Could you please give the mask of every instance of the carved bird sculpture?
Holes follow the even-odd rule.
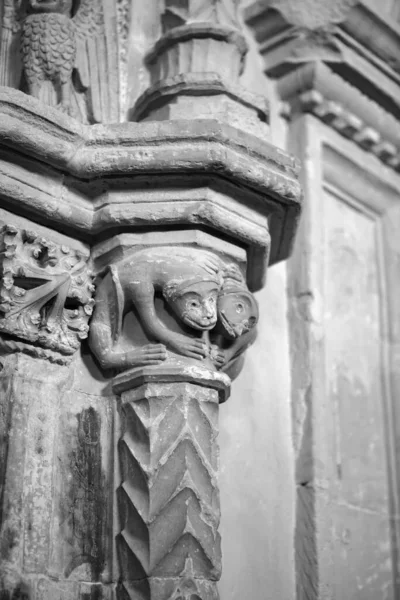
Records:
[[[20,82],[15,80],[18,46],[20,51],[23,89],[33,96],[46,103],[58,106],[61,110],[73,116],[85,104],[85,120],[92,122],[100,122],[111,118],[113,96],[118,91],[109,83],[107,67],[116,51],[116,40],[107,37],[104,10],[104,3],[108,0],[4,0],[4,5],[1,31],[0,52],[0,85],[20,87]],[[85,98],[82,104],[82,94]]]
[[[22,24],[21,49],[23,67],[29,94],[40,99],[40,92],[44,81],[48,80],[52,82],[59,93],[60,102],[58,107],[72,115],[71,92],[71,79],[76,57],[76,37],[74,21],[71,17],[72,7],[72,0],[31,0],[27,15]]]

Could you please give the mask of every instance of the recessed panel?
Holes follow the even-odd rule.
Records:
[[[334,549],[333,582],[335,600],[393,598],[387,463],[385,443],[383,374],[382,369],[381,314],[384,301],[380,279],[379,218],[367,212],[361,207],[325,192],[324,305],[326,395],[332,420],[327,429],[332,432],[331,451],[333,481],[329,482],[331,502],[331,543]]]

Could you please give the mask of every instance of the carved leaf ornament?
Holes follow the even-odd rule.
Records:
[[[1,232],[0,268],[1,272],[0,301],[0,333],[67,355],[73,354],[79,347],[81,339],[88,336],[88,319],[92,311],[94,286],[92,284],[91,276],[87,269],[86,260],[81,253],[64,246],[59,246],[31,231],[19,230],[12,226],[5,226]]]

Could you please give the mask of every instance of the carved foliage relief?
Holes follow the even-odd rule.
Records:
[[[81,253],[66,246],[60,246],[38,235],[34,231],[22,230],[6,225],[0,232],[0,330],[1,334],[0,347],[9,351],[21,350],[33,354],[45,355],[56,362],[63,362],[79,348],[81,339],[88,336],[88,320],[92,311],[94,286],[87,265],[87,259]]]
[[[96,298],[96,310],[91,324],[90,343],[93,351],[104,368],[116,368],[120,369],[151,364],[159,364],[174,354],[197,360],[207,360],[214,368],[223,370],[233,377],[240,371],[244,350],[255,340],[258,311],[256,300],[247,288],[243,275],[236,265],[224,262],[211,253],[196,249],[177,247],[160,248],[139,250],[111,267],[99,285]],[[142,345],[123,349],[120,343],[124,315],[134,312],[149,343]],[[167,311],[172,314],[177,324],[174,328],[163,322],[156,309],[155,296],[162,296]]]

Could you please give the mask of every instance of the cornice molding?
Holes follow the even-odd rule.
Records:
[[[259,0],[247,8],[245,12],[245,19],[254,32],[256,39],[262,45],[270,46],[273,37],[278,41],[277,36],[298,34],[302,33],[304,38],[306,31],[324,32],[333,37],[340,36],[340,30],[344,31],[360,44],[367,51],[369,56],[372,54],[386,63],[387,68],[400,74],[400,26],[392,21],[389,16],[377,11],[376,3],[369,0],[357,1],[345,1],[305,3],[301,5],[295,0]]]
[[[299,163],[285,152],[254,136],[213,119],[206,120],[129,123],[106,126],[85,126],[17,91],[3,88],[0,92],[0,170],[2,175],[0,186],[1,207],[69,232],[89,243],[102,232],[114,227],[147,226],[181,223],[182,216],[171,201],[169,209],[165,201],[171,187],[171,177],[180,182],[180,189],[170,194],[182,195],[184,189],[192,190],[185,195],[188,202],[184,219],[189,224],[231,231],[233,225],[232,214],[207,190],[202,203],[193,209],[193,202],[201,199],[192,193],[194,180],[199,181],[203,188],[228,186],[234,192],[235,202],[242,204],[247,197],[250,203],[243,209],[249,213],[248,219],[239,212],[234,229],[246,244],[259,249],[256,253],[266,259],[265,248],[269,243],[268,225],[272,233],[271,263],[284,258],[289,254],[300,208],[301,192],[298,180]],[[252,231],[262,215],[267,219],[263,245],[254,238]],[[113,198],[113,190],[129,188],[129,203],[120,204],[120,194]],[[154,201],[149,206],[142,200],[150,195],[159,203],[156,213]],[[251,284],[257,288],[261,285],[261,272],[257,277],[254,270],[255,281]],[[260,271],[260,265],[253,268]]]
[[[150,172],[161,166],[171,172],[183,168],[205,170],[215,164],[229,172],[229,160],[223,155],[230,151],[242,152],[249,158],[262,161],[276,171],[278,189],[288,201],[300,198],[300,185],[294,185],[299,169],[296,159],[269,143],[216,120],[201,119],[191,122],[168,121],[160,122],[128,123],[106,126],[101,125],[84,126],[53,109],[45,108],[33,99],[18,91],[0,87],[0,114],[3,118],[0,122],[1,145],[41,161],[81,179],[88,180],[101,176]],[[164,160],[160,166],[161,155],[165,155],[164,143],[178,145],[189,141],[197,147],[206,142],[216,146],[215,152],[195,158],[186,154],[176,165],[176,160]],[[263,186],[263,177],[248,176],[249,185]],[[196,147],[194,154],[199,153]],[[153,151],[148,150],[150,144]]]
[[[247,23],[254,33],[265,62],[265,70],[268,75],[278,79],[302,65],[316,61],[326,63],[339,75],[363,91],[368,90],[369,97],[398,117],[400,110],[400,26],[390,20],[390,16],[378,12],[377,6],[370,1],[344,2],[340,0],[333,2],[311,2],[300,4],[291,0],[263,0],[250,6],[245,13]]]
[[[357,145],[374,154],[389,167],[400,170],[400,123],[392,115],[333,72],[330,68],[323,63],[314,62],[300,68],[281,78],[277,84],[280,96],[285,104],[284,113],[288,118],[299,112],[307,112],[311,113],[344,136],[354,141]]]
[[[252,93],[238,84],[228,82],[216,73],[184,73],[174,77],[160,81],[148,88],[138,99],[132,111],[131,117],[133,121],[139,121],[147,117],[152,110],[153,106],[168,99],[170,100],[182,95],[187,96],[216,96],[223,95],[248,108],[256,112],[261,122],[269,122],[269,103],[266,97],[262,95]]]

